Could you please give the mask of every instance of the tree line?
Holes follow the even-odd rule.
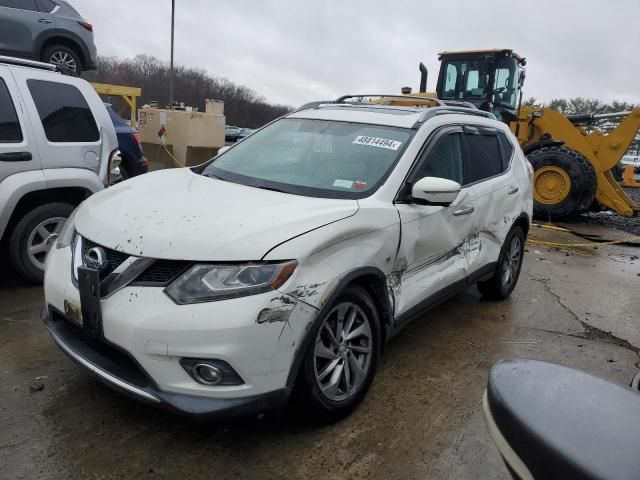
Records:
[[[213,76],[201,69],[179,66],[174,66],[174,100],[184,102],[186,105],[196,107],[203,112],[205,108],[205,98],[223,100],[227,124],[250,128],[256,128],[290,111],[291,106],[270,104],[253,90],[245,86],[236,84],[228,79]],[[169,103],[169,64],[149,55],[138,55],[132,59],[98,56],[98,69],[82,74],[86,81],[140,87],[142,91],[139,106],[156,100],[161,108]],[[110,99],[117,111],[125,107],[119,98]]]

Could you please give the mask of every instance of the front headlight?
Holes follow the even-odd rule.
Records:
[[[212,301],[256,294],[279,288],[291,276],[297,265],[296,260],[279,263],[223,264],[198,264],[193,266],[166,288],[165,292],[178,304],[186,304]]]
[[[71,242],[72,242],[75,230],[75,215],[77,211],[77,207],[68,217],[58,235],[56,246],[59,249],[64,248],[70,246]]]

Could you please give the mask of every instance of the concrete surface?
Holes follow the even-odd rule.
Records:
[[[530,244],[518,287],[510,299],[501,303],[483,302],[472,288],[416,320],[388,345],[379,372],[364,403],[351,417],[335,425],[320,428],[303,425],[287,416],[270,415],[219,424],[198,422],[151,408],[111,391],[74,365],[55,347],[38,318],[42,300],[42,288],[17,285],[6,270],[0,283],[0,478],[14,479],[227,478],[293,479],[298,478],[460,479],[473,478],[508,479],[507,473],[486,432],[481,414],[480,402],[490,364],[503,357],[539,358],[585,370],[626,385],[638,369],[640,293],[640,248],[614,246],[560,250]],[[535,230],[535,238],[574,242],[583,240],[570,234]]]

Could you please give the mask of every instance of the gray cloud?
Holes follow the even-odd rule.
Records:
[[[417,65],[422,60],[430,71],[429,88],[434,89],[438,65],[436,52],[444,50],[491,48],[512,48],[528,59],[525,95],[547,100],[556,97],[587,96],[610,100],[615,98],[635,102],[639,100],[637,82],[640,66],[632,54],[640,42],[640,30],[632,27],[634,19],[640,18],[640,2],[633,0],[604,1],[540,0],[535,2],[446,0],[442,2],[363,0],[280,0],[250,1],[176,0],[176,63],[204,69],[214,75],[251,87],[270,101],[297,105],[312,100],[334,98],[344,93],[365,92],[399,92],[400,86],[409,85],[416,88],[419,80]],[[170,0],[71,0],[86,19],[94,24],[99,54],[125,57],[145,53],[169,60]]]

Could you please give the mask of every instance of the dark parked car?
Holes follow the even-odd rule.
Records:
[[[229,142],[233,142],[237,141],[239,136],[242,129],[238,127],[232,126],[226,126],[225,129],[225,141]]]
[[[121,153],[122,161],[120,168],[123,178],[128,178],[148,172],[148,162],[143,153],[140,137],[136,129],[129,126],[112,108],[110,104],[104,103],[114,125],[118,141],[118,147]]]
[[[94,43],[93,26],[89,23],[65,0],[0,0],[0,54],[27,58],[63,66],[75,72],[96,68],[97,49]]]

